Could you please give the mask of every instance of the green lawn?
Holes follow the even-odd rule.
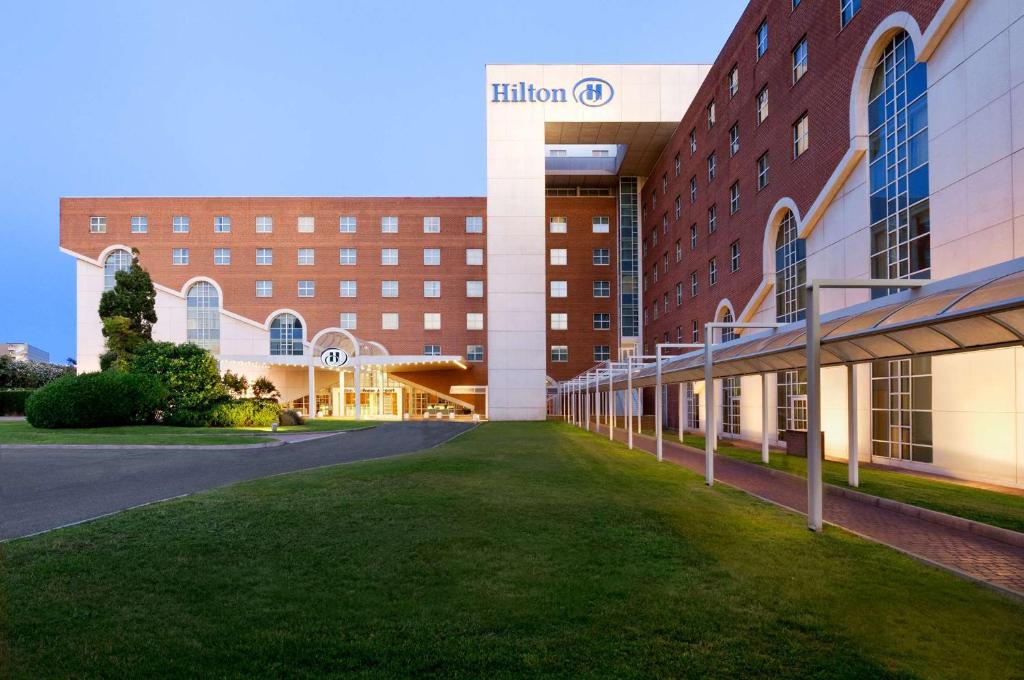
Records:
[[[1024,604],[838,530],[808,533],[802,518],[722,485],[708,489],[694,473],[560,423],[488,423],[443,446],[420,454],[267,478],[124,513],[3,546],[11,673],[16,678],[79,677],[322,677],[347,674],[363,677],[436,676],[506,678],[536,675],[568,677],[977,678],[1009,677],[1024,670]]]

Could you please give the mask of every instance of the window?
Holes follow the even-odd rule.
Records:
[[[792,82],[795,83],[800,80],[807,71],[808,63],[808,45],[806,37],[800,40],[794,48],[792,52]]]
[[[695,128],[690,130],[689,137],[689,143],[690,155],[693,156],[696,152],[697,149],[696,134]]]
[[[676,306],[678,307],[682,305],[683,299],[683,286],[682,282],[677,282],[675,288]]]
[[[597,216],[592,218],[592,233],[609,233],[609,217],[605,216]]]
[[[768,85],[765,85],[758,93],[756,97],[756,118],[757,124],[761,124],[766,118],[768,114]]]
[[[567,330],[567,313],[550,313],[550,330]]]
[[[782,433],[789,431],[807,431],[806,369],[798,369],[778,372],[776,389],[777,405],[777,429],[781,437]]]
[[[567,265],[567,249],[549,249],[549,264],[555,266],[560,266]]]
[[[691,204],[695,203],[697,199],[697,183],[696,176],[690,177],[689,188],[689,195]]]
[[[758,190],[763,189],[768,183],[769,164],[768,159],[768,153],[766,152],[757,159],[757,182]]]
[[[567,217],[551,217],[549,221],[549,229],[550,233],[567,233]]]
[[[597,362],[601,362],[610,360],[610,347],[607,345],[595,345],[593,348],[593,361]]]
[[[698,243],[698,229],[696,224],[692,224],[690,227],[690,244],[691,250],[696,250]]]
[[[740,415],[741,383],[740,378],[735,376],[722,378],[722,433],[737,436],[740,434]]]
[[[932,463],[932,374],[930,357],[915,357],[910,359],[872,361],[872,455],[895,459]]]
[[[681,197],[677,195],[674,200],[674,220],[678,221],[681,217]]]
[[[713,100],[706,106],[706,123],[709,130],[715,125],[716,119],[716,114],[715,103]]]
[[[353,216],[339,216],[339,233],[357,233],[357,218]]]
[[[796,322],[805,318],[806,296],[805,288],[806,280],[806,258],[805,243],[803,239],[798,238],[798,230],[795,218],[791,211],[786,210],[780,222],[775,243],[775,267],[776,271],[775,286],[776,321],[782,323]]]
[[[315,294],[315,282],[311,280],[300,280],[298,283],[298,297],[305,298],[312,298]]]
[[[675,262],[677,263],[681,261],[682,257],[682,248],[681,241],[677,240],[675,243]]]
[[[610,297],[610,282],[598,280],[593,282],[593,296],[596,298]]]
[[[381,314],[381,326],[382,330],[399,330],[399,314],[392,312],[386,312]]]
[[[340,283],[340,289],[339,293],[340,297],[354,298],[357,297],[357,282],[354,280],[342,280]]]
[[[441,231],[440,216],[425,216],[423,219],[423,233],[440,233]]]
[[[668,192],[668,185],[669,187],[668,177],[667,173],[663,173],[662,180],[662,192],[665,196]]]
[[[186,293],[186,341],[198,345],[214,354],[219,353],[220,326],[220,303],[219,294],[215,286],[206,281],[199,281],[191,286]]]
[[[434,248],[428,248],[423,250],[423,264],[427,266],[436,266],[440,265],[441,253],[440,249]]]
[[[428,344],[423,346],[423,352],[424,356],[441,356],[441,346],[437,344]]]
[[[398,216],[381,216],[381,233],[398,233]]]
[[[550,281],[549,288],[550,286],[550,297],[557,298],[563,298],[567,297],[567,281]]]
[[[668,293],[664,293],[662,302],[663,304],[663,312],[667,314],[669,307],[669,297]]]
[[[189,233],[190,229],[190,218],[187,216],[174,216],[172,219],[172,233]]]
[[[303,327],[301,321],[291,313],[284,313],[275,317],[271,323],[270,330],[270,356],[283,355],[301,356],[303,352],[302,340],[303,336]]]
[[[668,265],[668,255],[667,251],[663,253],[662,260],[663,265],[662,267],[662,271],[663,273],[667,273]]]
[[[851,21],[854,16],[860,9],[861,4],[860,0],[840,0],[840,20],[841,28],[844,28]]]
[[[716,157],[714,153],[713,153],[707,157],[707,173],[709,182],[715,179],[716,175]]]
[[[738,181],[732,184],[729,189],[730,203],[730,214],[735,214],[740,208],[740,201],[739,184]]]
[[[667,214],[663,214],[662,219],[662,232],[667,234],[668,226],[668,216]]]
[[[755,33],[756,45],[756,58],[759,60],[766,52],[768,44],[768,28],[767,21],[764,19],[758,27]]]
[[[594,330],[610,330],[611,326],[611,317],[610,313],[593,313],[593,322],[592,326]]]
[[[681,173],[681,159],[679,154],[677,153],[674,158],[674,173],[675,177],[679,177]]]
[[[592,250],[592,264],[596,266],[610,265],[610,250],[607,248],[596,248]]]
[[[313,248],[300,248],[298,251],[298,265],[303,265],[305,266],[314,265],[315,261],[315,252]]]
[[[441,330],[441,314],[436,312],[428,312],[423,314],[423,320],[424,330]]]
[[[803,154],[808,149],[808,118],[805,112],[793,125],[793,157],[796,158]]]
[[[562,363],[568,361],[568,347],[565,345],[552,345],[550,348],[550,358],[552,362]]]
[[[437,298],[441,297],[441,282],[437,280],[428,280],[423,282],[423,294],[425,298]]]
[[[698,276],[697,272],[692,272],[690,276],[690,292],[691,298],[696,297],[699,291],[699,285]]]
[[[886,46],[875,69],[869,95],[868,114],[868,152],[870,193],[869,208],[871,228],[870,237],[870,271],[873,278],[928,278],[930,274],[930,225],[926,62],[915,62],[914,47],[906,32],[899,32]],[[877,297],[894,291],[885,289],[872,289],[872,296]]]
[[[398,297],[399,290],[398,289],[398,280],[381,280],[381,298],[394,298]]]
[[[700,342],[700,335],[698,322],[696,320],[692,320],[691,325],[691,342],[696,343]]]
[[[271,216],[257,216],[255,220],[255,229],[256,233],[272,233],[273,229],[273,221]]]
[[[466,265],[473,266],[483,266],[483,249],[466,249],[465,253],[466,259]]]
[[[357,250],[354,248],[341,248],[339,251],[339,265],[357,265]]]
[[[128,251],[122,249],[118,249],[111,252],[106,258],[104,262],[104,291],[113,289],[116,284],[116,273],[120,271],[128,272],[131,268],[133,257]]]
[[[484,358],[484,345],[467,345],[466,357],[469,362],[481,362]]]
[[[700,395],[694,391],[694,387],[693,382],[687,382],[685,394],[686,406],[686,427],[692,429],[700,429]]]
[[[734,97],[738,91],[739,81],[738,67],[735,64],[728,74],[727,79],[727,87],[730,98]]]
[[[271,248],[256,248],[256,265],[273,265],[273,252]]]
[[[714,204],[708,208],[708,230],[709,234],[714,233],[717,227],[717,205]]]
[[[652,269],[652,273],[653,281],[655,284],[658,282],[659,276],[657,265],[655,263],[655,265]]]
[[[231,265],[231,252],[229,248],[216,248],[214,251],[214,265]]]
[[[315,220],[313,216],[299,216],[297,223],[297,229],[299,233],[314,233],[315,229]]]
[[[381,250],[381,266],[398,266],[398,248],[385,248]]]
[[[133,216],[131,218],[130,229],[132,234],[144,233],[148,233],[148,218],[145,216]]]
[[[712,258],[709,262],[709,285],[714,286],[717,282],[717,258]]]
[[[738,240],[730,244],[730,271],[733,272],[737,271],[740,267],[740,244]]]
[[[90,219],[90,233],[106,233],[107,229],[107,218],[104,216],[92,216]]]
[[[465,219],[465,229],[466,233],[483,233],[483,220],[482,216],[467,216]]]
[[[345,330],[357,330],[357,314],[353,312],[341,312],[339,320],[339,327]]]
[[[229,233],[231,230],[231,218],[228,216],[216,216],[214,222],[214,233]]]
[[[176,248],[172,250],[172,265],[189,265],[189,248]]]
[[[730,156],[735,156],[739,150],[739,124],[735,123],[729,130],[730,151]]]
[[[567,149],[551,149],[549,152],[549,156],[554,157],[567,157]]]
[[[483,313],[472,312],[466,314],[466,330],[484,330],[484,317]]]
[[[483,281],[475,280],[470,280],[466,282],[466,296],[470,298],[482,298],[484,288]]]
[[[273,289],[272,281],[268,280],[256,280],[256,297],[263,298],[267,298],[272,297]]]

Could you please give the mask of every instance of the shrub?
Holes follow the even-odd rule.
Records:
[[[249,388],[249,383],[247,378],[243,375],[233,374],[230,370],[225,372],[222,377],[222,381],[226,389],[234,396],[238,398],[244,397]]]
[[[266,400],[250,399],[237,399],[227,402],[223,402],[214,406],[210,414],[210,425],[216,427],[267,427],[276,422],[280,412],[280,406],[275,402]]]
[[[297,410],[291,409],[284,409],[279,416],[279,423],[283,426],[292,426],[304,424],[304,420]]]
[[[7,355],[0,355],[0,388],[36,388],[58,378],[75,372],[75,367],[41,362],[16,360]]]
[[[252,391],[255,398],[274,398],[279,396],[276,386],[267,378],[265,376],[261,376],[252,383]]]
[[[30,389],[0,389],[0,415],[21,415],[25,413],[25,405],[28,398],[34,390]]]
[[[117,371],[104,371],[60,378],[33,392],[27,401],[25,411],[29,423],[35,427],[50,428],[90,427],[141,424],[153,421],[156,413],[166,403],[167,391],[156,377]]]
[[[224,401],[227,396],[216,361],[208,351],[190,343],[178,345],[170,342],[152,342],[144,344],[137,349],[131,363],[130,373],[156,376],[169,392],[163,422],[175,425],[200,426],[208,423],[211,409],[218,403]]]

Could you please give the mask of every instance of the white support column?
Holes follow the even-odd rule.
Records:
[[[762,463],[767,464],[770,462],[769,448],[770,415],[769,402],[768,373],[761,373],[762,422],[762,438],[761,459]]]
[[[857,417],[858,413],[857,405],[858,397],[856,374],[856,366],[852,364],[847,364],[847,394],[848,406],[847,410],[848,424],[848,484],[855,488],[859,486],[859,462]]]
[[[714,453],[716,441],[716,428],[714,416],[714,394],[712,344],[712,324],[705,324],[705,331],[704,367],[705,399],[705,481],[707,486],[712,486],[714,482]]]
[[[807,432],[808,526],[812,531],[820,531],[823,526],[821,426],[820,349],[820,289],[813,281],[807,284],[806,317],[807,330],[806,335],[808,428]]]
[[[315,382],[315,368],[313,362],[315,359],[311,356],[308,368],[308,395],[309,405],[307,417],[312,419],[316,418]]]
[[[627,357],[627,369],[626,416],[627,444],[629,449],[633,450],[633,403],[634,393],[632,383],[633,364],[631,357]]]
[[[642,429],[643,405],[643,388],[637,388],[637,402],[638,406],[637,411],[637,421],[636,425],[637,429],[637,433],[642,433]]]
[[[684,394],[684,387],[685,383],[681,382],[678,385],[678,395],[677,393],[678,407],[677,421],[678,439],[680,443],[684,441],[684,423],[683,419],[684,415],[684,408],[683,404]]]
[[[663,435],[662,416],[663,410],[662,379],[662,349],[661,345],[656,345],[656,378],[655,401],[655,423],[656,445],[656,457],[657,461],[661,462],[663,458]]]
[[[339,380],[339,408],[336,417],[344,417],[346,409],[346,396],[345,392],[346,384],[344,367],[338,370]]]
[[[608,391],[607,397],[608,405],[608,436],[610,441],[614,441],[614,429],[615,425],[614,420],[614,370],[609,370]]]
[[[359,357],[356,357],[353,364],[354,386],[354,416],[356,420],[360,420],[362,418],[361,411],[361,393],[362,375]]]

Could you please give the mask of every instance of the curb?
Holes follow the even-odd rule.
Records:
[[[249,444],[200,445],[176,444],[163,445],[141,444],[134,445],[114,444],[105,445],[101,444],[0,444],[0,450],[64,449],[75,450],[108,450],[139,449],[174,450],[178,449],[197,450],[228,450],[269,448],[287,445],[285,441],[274,441]]]

